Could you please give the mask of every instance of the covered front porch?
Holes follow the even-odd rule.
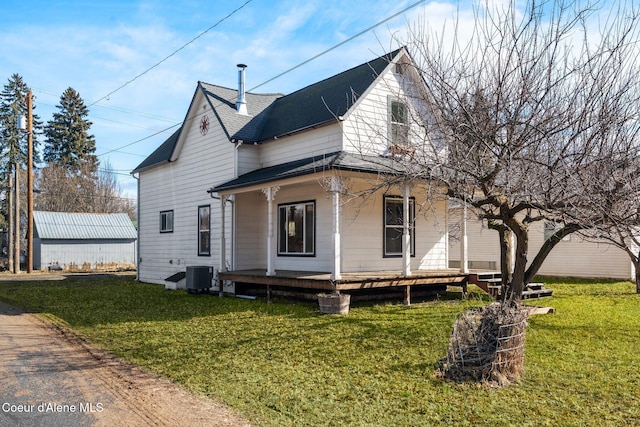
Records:
[[[234,281],[236,285],[241,284],[253,285],[252,289],[262,289],[269,301],[275,290],[282,295],[303,296],[307,294],[313,297],[320,292],[343,292],[376,295],[376,291],[384,290],[389,291],[399,291],[403,293],[405,304],[410,305],[412,294],[436,291],[451,286],[459,286],[465,296],[470,275],[462,273],[455,269],[437,270],[425,270],[415,271],[409,276],[404,275],[402,271],[388,271],[356,272],[342,273],[341,279],[332,279],[332,272],[323,272],[279,270],[272,275],[267,275],[265,269],[252,269],[222,272],[218,273],[218,281]]]
[[[449,269],[447,253],[448,235],[447,200],[436,183],[429,181],[402,181],[390,185],[383,177],[389,171],[374,162],[367,162],[349,153],[339,152],[257,170],[211,189],[212,196],[220,197],[222,212],[227,202],[233,205],[232,223],[227,226],[224,215],[220,223],[220,266],[216,275],[220,284],[232,282],[242,291],[250,284],[252,290],[270,298],[273,293],[315,295],[322,292],[345,292],[353,295],[394,293],[403,297],[406,304],[410,304],[412,295],[446,291],[447,285],[460,286],[464,295],[469,278],[464,257],[460,269]],[[227,247],[227,229],[233,243]],[[231,253],[231,263],[226,256]]]

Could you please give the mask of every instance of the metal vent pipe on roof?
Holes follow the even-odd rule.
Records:
[[[244,64],[237,64],[238,70],[238,96],[236,102],[236,109],[239,114],[247,115],[247,109],[245,95],[245,70],[248,66]]]

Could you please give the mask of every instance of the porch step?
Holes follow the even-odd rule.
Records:
[[[484,273],[470,274],[469,282],[478,286],[495,299],[499,299],[502,289],[502,283],[501,274],[497,272],[484,272]],[[527,285],[522,295],[523,300],[524,299],[545,297],[548,296],[552,296],[554,290],[545,288],[544,283],[534,282]]]
[[[544,284],[542,283],[531,283],[527,286],[526,290],[532,290],[532,291],[536,290],[540,290],[544,289]]]
[[[531,290],[527,290],[523,291],[522,298],[524,299],[537,298],[549,296],[552,296],[553,292],[553,290],[552,289],[542,288],[543,289]]]

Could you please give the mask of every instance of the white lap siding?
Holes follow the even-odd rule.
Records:
[[[215,126],[204,136],[199,132],[199,120],[193,119],[183,130],[183,137],[189,139],[183,146],[176,161],[157,166],[141,172],[139,177],[140,193],[139,243],[140,247],[139,280],[146,282],[165,284],[164,279],[177,272],[186,271],[186,266],[197,265],[206,265],[218,268],[220,264],[220,201],[211,197],[207,190],[218,184],[234,178],[235,147],[226,137],[220,128]],[[198,206],[207,205],[211,206],[210,239],[211,252],[209,256],[198,256]],[[160,211],[173,210],[173,233],[160,233]],[[232,244],[231,233],[232,205],[228,203],[226,213],[227,259],[230,261]]]

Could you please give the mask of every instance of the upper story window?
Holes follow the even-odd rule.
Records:
[[[206,256],[210,255],[210,208],[209,204],[204,206],[198,206],[198,256]]]
[[[389,118],[390,138],[391,146],[407,147],[409,143],[409,116],[406,104],[396,99],[390,99],[389,112]]]
[[[312,201],[278,205],[278,255],[315,256],[315,202]]]
[[[160,233],[168,233],[173,232],[173,225],[174,213],[172,209],[167,211],[160,211]]]

